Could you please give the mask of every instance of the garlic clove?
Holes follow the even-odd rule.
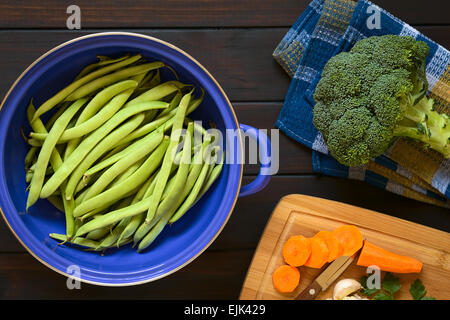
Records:
[[[357,281],[353,279],[344,279],[342,280],[341,280],[335,285],[333,293],[333,300],[343,300],[347,297],[361,289],[361,284]]]

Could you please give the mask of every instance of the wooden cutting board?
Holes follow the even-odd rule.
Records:
[[[282,198],[276,207],[265,229],[249,268],[240,296],[240,300],[253,300],[292,299],[296,296],[319,274],[321,270],[304,267],[299,268],[301,274],[300,285],[294,293],[288,294],[282,294],[275,290],[272,283],[272,273],[276,268],[284,263],[281,251],[284,243],[289,236],[299,234],[310,237],[320,230],[333,230],[337,227],[344,224],[352,224],[357,226],[361,231],[366,239],[376,245],[393,252],[415,258],[423,262],[423,268],[421,274],[396,274],[400,279],[402,287],[396,295],[397,299],[412,299],[409,290],[411,283],[418,278],[422,281],[427,290],[427,296],[432,296],[438,299],[450,299],[450,233],[441,231],[372,211],[342,203],[314,197],[294,194]],[[358,280],[366,273],[366,268],[357,266],[355,260],[338,280],[345,278],[352,278]],[[316,298],[323,299],[331,298],[334,284]]]

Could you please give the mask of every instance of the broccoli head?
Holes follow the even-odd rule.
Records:
[[[425,63],[429,50],[428,44],[408,36],[387,35],[383,36],[374,36],[358,41],[349,52],[343,52],[336,55],[327,62],[315,90],[314,97],[316,103],[313,112],[313,123],[322,134],[332,156],[341,163],[348,166],[362,165],[385,152],[396,138],[405,137],[420,141],[428,148],[434,149],[446,158],[450,158],[450,122],[449,117],[434,110],[433,100],[427,97],[428,84],[425,71]]]

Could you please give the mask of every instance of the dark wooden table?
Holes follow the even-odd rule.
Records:
[[[43,53],[61,43],[76,37],[96,32],[117,30],[144,33],[172,43],[191,54],[218,79],[231,100],[240,122],[259,128],[273,128],[289,85],[289,78],[272,57],[273,50],[290,27],[308,4],[309,0],[206,0],[184,1],[179,0],[129,1],[75,1],[81,9],[81,30],[66,29],[67,8],[73,1],[47,0],[1,0],[0,5],[0,96],[4,96],[11,85],[24,69]],[[321,176],[312,173],[311,150],[280,134],[280,169],[263,191],[245,198],[240,198],[228,223],[216,241],[199,257],[180,271],[155,282],[131,287],[113,288],[82,284],[80,290],[67,290],[66,278],[42,265],[21,247],[4,222],[0,222],[0,299],[9,299],[237,299],[256,246],[273,209],[280,198],[287,194],[298,193],[336,200],[374,210],[450,232],[449,210],[407,199],[360,182]],[[443,46],[450,48],[450,31],[449,10],[445,0],[399,0],[395,1],[375,0],[374,2],[410,24]],[[244,184],[250,181],[256,176],[258,166],[245,166]]]

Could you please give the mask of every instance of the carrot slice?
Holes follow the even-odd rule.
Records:
[[[308,260],[304,265],[313,268],[321,268],[328,260],[329,254],[329,250],[325,241],[321,238],[316,238],[312,237],[314,238],[310,238],[311,244],[311,254]]]
[[[280,292],[285,293],[293,292],[299,284],[300,278],[300,271],[295,267],[288,265],[282,265],[275,270],[272,275],[272,279],[274,288]]]
[[[357,265],[367,267],[373,265],[377,266],[383,271],[391,272],[396,273],[419,273],[422,268],[422,262],[410,257],[397,254],[376,246],[370,242],[364,241],[364,245],[362,249],[359,257],[357,261]]]
[[[332,232],[337,239],[339,243],[343,250],[342,249],[341,255],[347,256],[351,256],[357,252],[361,248],[363,244],[363,235],[357,227],[353,225],[344,225],[339,227]]]
[[[312,238],[320,238],[324,240],[325,241],[329,251],[329,256],[327,262],[329,262],[333,261],[340,256],[341,252],[341,248],[339,242],[332,232],[328,231],[320,231]]]
[[[292,266],[296,267],[304,265],[311,253],[311,247],[309,239],[301,235],[296,235],[290,237],[283,246],[282,251],[283,256],[286,263]]]

